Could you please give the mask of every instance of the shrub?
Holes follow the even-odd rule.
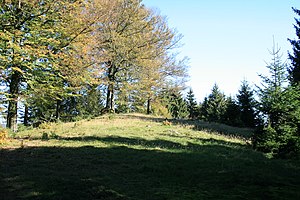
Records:
[[[52,123],[48,122],[45,122],[41,124],[37,127],[40,129],[51,129]]]

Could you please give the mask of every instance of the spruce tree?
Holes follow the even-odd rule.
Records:
[[[242,126],[251,128],[255,127],[256,123],[256,113],[255,109],[256,103],[254,96],[254,91],[250,88],[249,84],[245,79],[242,83],[238,93],[237,98],[238,102],[237,103],[239,107],[240,111],[240,119],[242,123]]]
[[[241,121],[241,112],[239,106],[234,98],[230,97],[229,96],[226,100],[226,110],[223,117],[223,123],[228,124],[226,125],[234,126],[238,127],[241,126],[242,122]]]
[[[291,44],[293,47],[293,54],[289,53],[289,58],[291,62],[291,66],[292,65],[289,70],[289,75],[291,83],[294,84],[300,83],[300,18],[299,19],[296,19],[295,17],[296,23],[294,26],[295,30],[296,28],[296,33],[297,39],[288,39]],[[296,14],[300,16],[300,10],[293,8],[293,10]]]
[[[223,121],[223,117],[225,113],[227,104],[225,96],[220,90],[217,84],[215,84],[212,89],[212,93],[208,96],[207,100],[206,111],[205,110],[206,115],[205,117],[207,121],[212,122],[217,122],[222,123]]]
[[[299,135],[300,121],[300,100],[299,87],[291,85],[286,85],[287,79],[286,73],[287,69],[287,65],[281,62],[280,51],[281,50],[273,48],[272,54],[273,58],[271,63],[267,67],[270,72],[270,76],[262,76],[262,86],[258,89],[259,101],[259,109],[263,115],[265,122],[263,126],[259,127],[258,131],[255,133],[253,143],[254,147],[265,152],[271,153],[276,157],[292,157],[299,156],[300,152],[300,139]]]
[[[284,89],[284,87],[288,80],[287,77],[287,64],[282,62],[282,56],[280,52],[280,48],[276,47],[274,42],[273,48],[270,52],[272,59],[270,63],[266,66],[269,70],[269,76],[263,75],[259,75],[262,80],[261,86],[258,89],[258,94],[260,99],[259,106],[260,111],[262,112],[270,125],[276,125],[282,113],[279,108],[281,103],[280,98]]]
[[[192,89],[190,89],[187,94],[187,106],[189,114],[189,118],[192,119],[196,119],[198,116],[198,109],[196,100]]]
[[[170,94],[169,101],[167,106],[170,113],[173,118],[178,119],[183,119],[187,117],[189,113],[188,112],[187,103],[180,92],[174,92]]]

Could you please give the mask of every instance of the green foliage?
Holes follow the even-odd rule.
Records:
[[[188,109],[187,104],[184,98],[183,98],[181,93],[177,92],[173,93],[172,92],[168,98],[168,103],[167,107],[169,111],[173,118],[178,119],[182,119],[187,118],[189,113],[188,114]]]
[[[245,80],[244,79],[240,88],[239,92],[237,96],[237,104],[239,107],[240,112],[239,116],[241,121],[241,124],[240,125],[244,127],[254,128],[257,124],[257,114],[255,110],[256,106],[257,108],[257,103],[254,97],[254,91],[250,88],[249,83]]]
[[[161,16],[150,9],[148,9],[138,0],[125,0],[104,4],[99,6],[99,12],[104,11],[108,17],[102,18],[99,23],[96,23],[96,28],[93,33],[94,37],[94,45],[90,53],[92,57],[97,63],[101,63],[100,68],[100,76],[106,89],[106,109],[114,111],[116,108],[118,112],[125,112],[129,110],[136,112],[145,112],[146,102],[148,108],[147,112],[150,112],[149,108],[151,107],[149,99],[155,101],[159,91],[166,82],[176,82],[186,76],[186,66],[184,62],[178,62],[170,51],[176,47],[182,36],[172,29],[168,27],[166,20]]]
[[[223,122],[223,117],[226,111],[227,105],[226,99],[224,94],[220,91],[218,86],[215,84],[212,89],[212,93],[205,99],[203,104],[202,107],[202,114],[204,115],[204,119],[210,122]]]
[[[222,118],[222,123],[224,123],[231,126],[241,127],[242,121],[241,123],[241,118],[242,116],[240,108],[237,103],[236,100],[231,97],[228,97],[226,100],[226,109],[224,114]]]
[[[70,98],[69,103],[64,104],[64,113],[67,114],[73,114],[74,116],[78,115],[83,116],[91,116],[96,117],[101,115],[101,111],[103,110],[104,106],[104,96],[99,88],[95,86],[91,87],[85,87],[87,88],[81,90],[79,94],[79,95],[72,97],[75,99]]]
[[[262,76],[263,78],[264,87],[259,89],[260,105],[259,109],[264,115],[266,121],[258,130],[254,136],[253,144],[255,148],[271,154],[276,157],[298,157],[300,154],[300,141],[299,137],[300,119],[300,100],[299,87],[291,86],[284,87],[286,65],[281,64],[279,53],[279,50],[275,51],[273,50],[272,54],[273,56],[273,60],[271,64],[267,66],[270,69],[271,77]]]
[[[10,91],[5,93],[5,98],[8,102],[7,127],[15,129],[18,108],[17,105],[19,98],[29,106],[29,102],[47,101],[56,102],[69,93],[70,84],[65,84],[70,82],[75,85],[75,77],[82,76],[79,63],[81,63],[78,57],[74,63],[75,49],[74,43],[82,30],[76,30],[78,25],[75,22],[74,13],[84,8],[84,3],[79,1],[58,1],[50,0],[48,1],[3,1],[0,6],[0,69],[1,85],[6,85]],[[42,115],[46,115],[42,109]],[[72,25],[73,31],[69,30]]]
[[[187,108],[189,113],[189,117],[190,119],[194,119],[198,118],[199,114],[199,108],[198,108],[196,100],[192,89],[190,89],[187,94],[186,100],[187,102]]]
[[[293,54],[291,53],[289,53],[289,58],[291,62],[292,66],[289,69],[289,77],[292,84],[299,84],[300,82],[300,22],[299,18],[295,18],[296,23],[294,26],[295,30],[296,28],[296,33],[297,39],[291,40],[293,39],[288,39],[291,44],[293,48]],[[293,8],[293,10],[300,18],[300,10]]]

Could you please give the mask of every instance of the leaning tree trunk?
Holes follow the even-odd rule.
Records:
[[[13,72],[12,77],[11,75],[11,80],[10,84],[9,89],[10,94],[8,104],[7,123],[6,127],[12,129],[15,133],[17,130],[17,116],[18,102],[19,88],[20,78],[20,74],[17,72]]]

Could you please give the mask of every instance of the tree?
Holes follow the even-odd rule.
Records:
[[[268,123],[273,126],[277,124],[282,113],[279,108],[281,103],[280,98],[284,89],[284,87],[288,80],[287,73],[287,64],[282,62],[281,58],[282,56],[280,53],[280,48],[276,47],[274,42],[272,51],[269,51],[272,57],[272,61],[265,66],[269,69],[270,76],[259,75],[262,80],[261,86],[258,89],[258,95],[260,99],[259,106],[260,111],[264,114],[264,116],[268,121]]]
[[[258,91],[259,99],[259,110],[262,112],[265,119],[265,124],[258,129],[254,136],[253,144],[255,148],[272,154],[276,157],[290,157],[299,156],[300,150],[300,139],[299,135],[300,121],[300,95],[298,86],[286,85],[287,79],[287,65],[281,62],[280,49],[273,47],[273,50],[270,52],[273,57],[272,62],[267,65],[271,76],[261,76],[263,82]]]
[[[189,118],[191,119],[195,119],[197,118],[199,114],[196,100],[192,89],[190,87],[190,89],[187,94],[187,106],[189,114]]]
[[[169,102],[167,106],[170,113],[171,113],[172,117],[176,119],[180,119],[188,117],[188,112],[187,103],[182,96],[182,94],[178,92],[175,92],[171,93],[169,98]]]
[[[296,33],[297,39],[291,40],[293,39],[288,39],[288,40],[291,44],[293,47],[293,54],[289,53],[289,58],[291,61],[292,66],[290,67],[289,71],[289,75],[291,83],[294,84],[300,83],[300,20],[295,18],[296,22],[296,25],[294,25],[295,30],[296,28]],[[293,8],[293,10],[296,14],[300,16],[300,10]]]
[[[58,100],[66,87],[65,80],[70,80],[84,70],[74,70],[73,66],[79,66],[69,64],[71,60],[69,57],[75,56],[75,49],[71,44],[86,30],[86,26],[81,26],[82,24],[73,24],[76,14],[80,13],[77,9],[83,9],[85,1],[69,1],[65,0],[57,1],[52,0],[46,1],[33,0],[25,1],[16,0],[14,1],[2,1],[0,8],[0,70],[1,84],[8,89],[5,93],[8,104],[7,127],[16,130],[16,127],[18,103],[21,99],[25,100],[32,95],[29,91],[42,92],[53,97]],[[59,91],[59,94],[54,94]]]
[[[205,119],[210,122],[218,122],[222,123],[223,121],[223,117],[225,113],[227,104],[226,101],[225,95],[220,91],[218,85],[216,84],[215,83],[212,89],[212,93],[208,96],[207,101],[205,107]]]
[[[200,114],[200,119],[203,120],[207,120],[208,112],[208,97],[205,97],[203,101],[200,106],[200,112],[199,116]]]
[[[110,1],[106,6],[110,8],[109,17],[97,24],[97,30],[94,34],[95,38],[95,44],[92,55],[93,59],[97,60],[102,69],[102,78],[106,87],[106,109],[114,112],[115,106],[115,99],[118,99],[118,94],[123,86],[127,85],[135,95],[137,90],[143,90],[142,93],[148,102],[148,112],[150,109],[150,103],[155,89],[162,78],[160,76],[166,73],[158,73],[164,71],[165,65],[170,58],[168,53],[170,49],[175,48],[181,37],[173,30],[168,27],[165,19],[159,15],[144,7],[139,0],[123,0],[121,1],[114,1],[112,5]],[[144,83],[146,87],[135,87],[137,82]]]
[[[222,121],[224,123],[231,126],[237,126],[237,127],[241,126],[241,112],[239,107],[236,101],[236,100],[231,97],[228,97],[226,100],[226,109],[224,114],[222,118],[223,118]]]
[[[240,119],[242,124],[241,125],[245,127],[253,128],[256,126],[257,122],[257,115],[255,109],[257,103],[256,102],[254,96],[254,91],[250,89],[249,83],[245,80],[244,80],[241,85],[237,97],[238,102],[237,103],[239,107],[240,113]]]

